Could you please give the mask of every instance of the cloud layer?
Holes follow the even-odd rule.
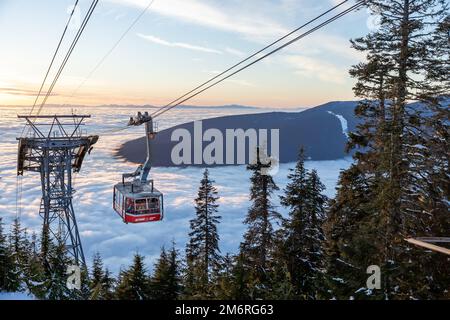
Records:
[[[105,263],[112,271],[116,272],[130,263],[134,252],[139,252],[147,257],[147,266],[152,267],[162,245],[169,245],[173,238],[183,253],[189,230],[189,220],[193,218],[195,213],[193,203],[202,174],[202,168],[155,168],[151,173],[158,189],[165,193],[165,218],[162,222],[133,225],[123,223],[118,215],[111,209],[112,197],[112,186],[119,181],[122,173],[135,171],[136,165],[122,162],[112,156],[113,150],[125,141],[139,137],[143,134],[141,127],[125,132],[102,134],[91,154],[87,157],[79,174],[75,175],[74,182],[76,191],[73,201],[85,254],[89,262],[95,252],[99,251],[105,259]],[[220,213],[223,218],[218,228],[220,235],[220,246],[223,253],[236,251],[246,227],[243,223],[247,210],[250,204],[248,196],[250,175],[244,166],[213,168],[209,171],[218,188],[220,199]],[[16,214],[16,167],[17,145],[15,138],[22,130],[22,124],[15,115],[22,111],[16,107],[1,107],[0,112],[0,200],[0,213],[4,223],[9,225]],[[23,178],[22,209],[20,216],[24,226],[39,233],[42,221],[38,214],[41,194],[39,175],[27,172]],[[92,117],[87,123],[88,132],[98,134],[114,128],[120,127],[136,112],[136,108],[115,106],[113,113],[110,108],[99,108],[79,107],[78,113],[92,113]],[[180,110],[167,114],[160,125],[161,129],[192,120],[237,113],[246,113],[250,111],[202,109]],[[307,168],[317,168],[320,176],[327,187],[327,195],[333,195],[340,168],[346,168],[350,162],[344,159],[335,161],[315,161],[307,162]],[[274,179],[281,189],[285,188],[288,171],[294,164],[283,164]],[[47,112],[71,112],[70,108],[47,107]],[[279,211],[285,214],[285,209],[278,207]],[[277,195],[273,203],[278,204]]]

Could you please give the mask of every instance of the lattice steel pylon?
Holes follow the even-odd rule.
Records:
[[[42,195],[39,213],[43,220],[43,228],[48,228],[49,235],[52,239],[65,244],[67,250],[73,257],[75,264],[85,266],[85,260],[72,202],[74,190],[72,186],[72,172],[79,172],[85,156],[91,151],[92,147],[98,140],[98,136],[83,134],[82,126],[85,119],[91,115],[71,115],[49,115],[25,116],[17,115],[21,119],[25,119],[26,125],[30,130],[26,130],[27,135],[18,138],[18,152],[17,175],[23,175],[23,171],[40,172]]]

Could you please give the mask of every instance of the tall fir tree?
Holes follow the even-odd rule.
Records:
[[[254,289],[252,286],[253,282],[252,279],[253,275],[250,268],[244,253],[240,252],[239,254],[234,257],[234,261],[231,272],[231,278],[229,283],[230,291],[230,295],[232,299],[241,300],[248,299],[254,297]]]
[[[448,217],[449,207],[449,198],[450,172],[449,165],[450,155],[448,148],[450,137],[449,121],[450,117],[450,75],[448,71],[450,67],[450,43],[449,39],[450,27],[450,15],[449,6],[447,4],[445,16],[438,24],[429,41],[424,48],[425,52],[421,61],[426,72],[424,81],[419,84],[423,87],[419,92],[419,97],[423,107],[412,111],[408,123],[411,128],[408,136],[413,138],[409,144],[408,157],[410,162],[412,157],[415,163],[414,188],[408,198],[410,204],[414,203],[416,207],[410,208],[416,211],[428,216],[424,230],[421,236],[434,236],[443,237],[448,236],[450,228],[450,221]],[[427,252],[431,259],[421,259],[424,264],[421,267],[425,276],[428,270],[433,269],[433,273],[426,278],[430,281],[424,287],[430,291],[426,297],[450,299],[450,291],[445,288],[450,288],[450,278],[446,270],[450,262],[450,258],[443,255]]]
[[[16,276],[13,270],[13,264],[12,257],[9,244],[8,243],[6,234],[4,232],[4,227],[1,216],[0,218],[0,291],[15,291],[17,286]]]
[[[186,247],[187,275],[187,282],[185,286],[186,293],[192,297],[203,298],[207,298],[211,296],[210,292],[212,279],[211,278],[214,270],[220,266],[220,260],[219,237],[217,229],[217,225],[220,221],[221,217],[217,214],[218,208],[217,200],[219,199],[216,187],[213,185],[214,181],[210,179],[208,169],[205,169],[195,201],[196,217],[190,221],[190,225],[189,242]]]
[[[232,281],[233,261],[233,257],[228,253],[222,257],[220,262],[220,266],[214,270],[214,274],[213,279],[214,277],[213,291],[213,298],[221,300],[234,298],[232,294]]]
[[[108,268],[106,268],[104,272],[104,274],[102,282],[103,283],[101,293],[100,291],[100,296],[105,300],[113,300],[115,297],[115,291],[116,279],[115,279],[113,274],[110,272]]]
[[[325,188],[321,182],[315,169],[309,172],[305,169],[304,162],[304,150],[301,149],[295,169],[291,169],[291,172],[288,176],[289,182],[281,199],[281,204],[289,209],[289,218],[284,221],[282,230],[283,238],[281,251],[288,270],[295,296],[302,299],[317,299],[322,296],[324,265],[324,255],[322,249],[324,238],[324,233],[322,229],[322,225],[325,218],[325,209],[328,199],[322,193]]]
[[[352,165],[340,174],[336,198],[331,201],[329,212],[324,227],[326,238],[324,246],[326,267],[326,287],[328,291],[328,298],[347,299],[353,296],[355,292],[365,284],[367,277],[365,268],[374,262],[366,260],[377,253],[372,235],[366,234],[360,230],[361,225],[367,222],[374,210],[374,206],[372,202],[374,195],[366,176],[357,165]]]
[[[252,172],[251,180],[250,197],[252,204],[244,221],[248,228],[244,235],[244,239],[240,246],[241,258],[243,258],[244,268],[248,269],[250,273],[248,280],[250,298],[256,299],[265,297],[266,292],[270,292],[270,263],[275,247],[273,223],[277,222],[281,219],[281,215],[275,210],[271,200],[273,194],[278,188],[272,177],[267,171],[270,164],[263,164],[260,160],[260,151],[257,147],[256,163],[248,165],[247,169]]]
[[[164,247],[161,250],[160,256],[155,266],[153,275],[151,279],[151,291],[152,299],[159,300],[177,300],[181,292],[180,263],[178,256],[178,252],[175,247],[175,243],[172,243],[171,249],[167,252]]]
[[[36,298],[40,299],[44,299],[46,294],[46,278],[44,266],[41,259],[38,246],[38,238],[37,234],[33,231],[31,238],[29,252],[29,265],[28,269],[26,273],[26,282],[28,287],[28,291],[32,293]]]
[[[288,269],[287,261],[283,255],[282,255],[280,250],[276,250],[273,257],[270,262],[271,266],[271,270],[269,282],[269,288],[271,289],[266,292],[265,297],[266,299],[275,300],[286,300],[299,299],[299,295],[297,294],[293,284],[291,273]]]
[[[29,266],[29,249],[30,245],[26,230],[21,225],[20,219],[16,217],[13,222],[11,231],[10,236],[10,249],[12,261],[12,269],[15,275],[15,282],[14,286],[16,291],[22,291],[22,292],[26,290],[26,283]]]
[[[105,297],[103,295],[104,291],[104,287],[105,273],[103,267],[103,262],[100,253],[96,252],[94,255],[93,260],[90,282],[89,286],[91,291],[91,300],[105,300]]]
[[[72,264],[71,259],[69,258],[65,244],[59,233],[56,238],[56,244],[49,240],[47,244],[47,260],[46,291],[46,298],[50,300],[60,300],[73,299],[74,292],[67,287],[67,267]]]
[[[149,285],[149,279],[146,268],[144,262],[144,257],[136,252],[133,259],[133,263],[128,270],[123,271],[120,273],[118,285],[116,289],[116,295],[119,300],[147,300],[150,298]]]
[[[443,201],[442,192],[436,189],[432,182],[436,172],[444,172],[448,166],[448,157],[436,157],[436,150],[445,144],[439,137],[439,130],[446,131],[441,121],[445,113],[436,112],[436,101],[441,101],[438,96],[445,76],[443,65],[449,62],[436,55],[442,44],[434,38],[442,39],[442,26],[448,11],[448,4],[443,0],[403,0],[394,2],[386,0],[368,0],[367,4],[372,11],[381,17],[380,28],[366,36],[352,41],[354,48],[367,53],[367,62],[355,66],[350,74],[357,79],[355,94],[363,99],[355,112],[362,119],[361,124],[351,136],[349,148],[362,147],[355,154],[355,164],[341,175],[337,196],[331,208],[327,225],[328,279],[334,279],[333,294],[339,297],[402,299],[440,297],[445,294],[443,289],[433,288],[434,280],[441,272],[435,263],[442,258],[411,246],[403,240],[408,237],[432,235],[432,226],[441,229],[440,212],[448,211],[448,202]],[[382,290],[369,290],[365,288],[366,268],[373,264],[380,265],[383,275]],[[420,104],[407,104],[417,100]],[[448,181],[448,175],[443,179]]]

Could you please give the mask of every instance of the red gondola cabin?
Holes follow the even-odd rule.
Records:
[[[144,222],[159,221],[163,219],[163,194],[153,187],[153,181],[150,181],[144,184],[136,181],[116,184],[114,187],[113,204],[114,209],[122,218],[125,223],[139,223]]]

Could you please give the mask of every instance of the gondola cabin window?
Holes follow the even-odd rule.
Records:
[[[135,206],[136,214],[145,214],[149,213],[147,209],[147,199],[137,199],[135,202]]]
[[[135,213],[135,206],[134,199],[130,198],[126,198],[126,206],[125,206],[127,214],[128,213],[133,213],[131,214]]]

